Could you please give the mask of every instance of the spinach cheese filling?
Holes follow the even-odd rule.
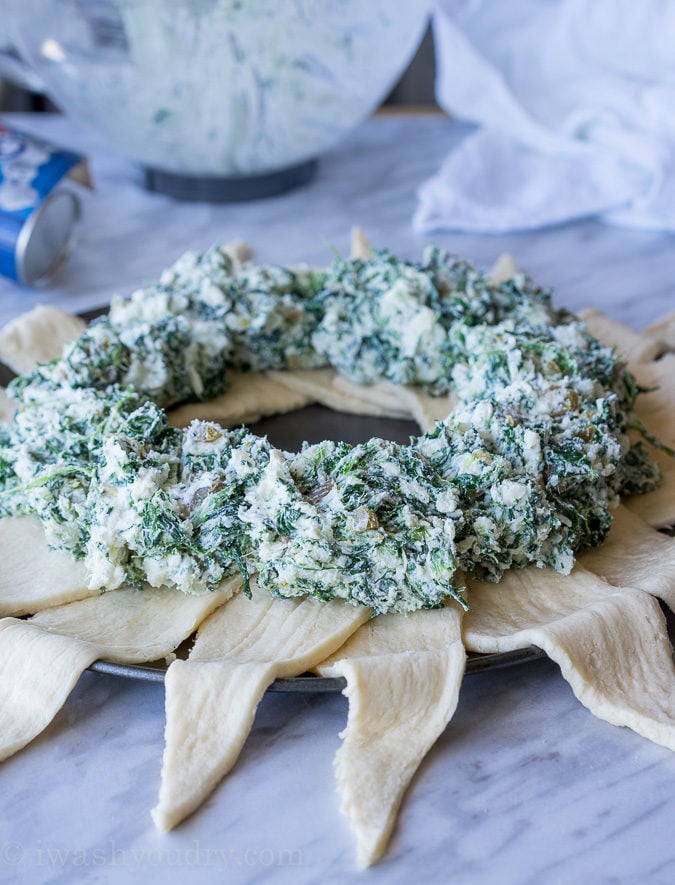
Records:
[[[569,573],[577,550],[604,541],[621,495],[645,492],[658,485],[659,473],[643,444],[630,442],[628,431],[641,428],[633,410],[639,388],[618,355],[595,340],[576,316],[551,306],[551,297],[523,274],[496,285],[466,262],[432,246],[416,264],[381,250],[368,259],[336,260],[324,270],[234,264],[224,249],[215,247],[202,254],[187,253],[156,282],[113,304],[108,315],[93,322],[62,356],[13,381],[9,389],[18,407],[12,422],[0,430],[0,516],[36,514],[43,523],[49,543],[87,561],[92,588],[148,583],[193,593],[207,591],[238,570],[278,596],[312,595],[324,601],[339,597],[382,613],[440,606],[449,595],[461,602],[463,572],[496,582],[506,569],[534,564]],[[194,421],[186,430],[169,426],[165,409],[183,401],[206,400],[227,389],[228,371],[327,367],[365,385],[386,380],[437,395],[452,392],[458,403],[437,428],[402,445],[375,438],[361,445],[326,442],[285,453],[245,428],[228,430],[211,421]]]

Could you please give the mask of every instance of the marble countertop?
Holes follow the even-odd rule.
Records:
[[[356,871],[352,838],[338,808],[331,763],[346,719],[347,701],[339,695],[268,694],[260,705],[254,728],[236,768],[201,810],[170,835],[155,832],[148,812],[156,801],[163,744],[163,694],[162,687],[86,672],[60,714],[39,740],[1,765],[0,874],[2,881],[68,883],[76,876],[99,882],[153,882],[406,883],[410,881],[478,883],[671,882],[675,874],[675,755],[631,732],[597,720],[578,703],[554,664],[540,661],[466,678],[457,713],[414,779],[385,860],[367,872]],[[78,311],[97,306],[155,276],[183,250],[239,237],[251,242],[260,261],[327,262],[332,247],[347,251],[349,225],[359,223],[375,242],[410,258],[418,255],[425,241],[410,228],[416,188],[464,131],[441,117],[380,117],[369,122],[322,160],[316,180],[303,190],[266,201],[232,206],[185,205],[139,191],[140,172],[61,117],[6,116],[5,121],[88,153],[97,190],[87,196],[78,247],[56,284],[38,292],[23,290],[8,281],[0,281],[0,324],[41,301]],[[485,267],[505,249],[542,284],[555,288],[557,302],[574,309],[592,305],[639,329],[675,307],[675,241],[669,236],[609,227],[591,221],[534,233],[489,238],[442,233],[434,240]]]

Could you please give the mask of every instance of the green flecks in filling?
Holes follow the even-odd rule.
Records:
[[[377,611],[408,611],[441,605],[448,594],[460,599],[454,580],[456,569],[453,544],[455,525],[437,506],[436,499],[445,486],[414,447],[373,439],[359,446],[327,442],[305,447],[297,455],[285,457],[276,452],[257,485],[250,489],[240,516],[251,532],[252,561],[262,586],[283,597],[310,594],[325,600],[338,596],[371,607]]]
[[[109,315],[95,322],[57,359],[14,381],[11,388],[18,407],[13,423],[0,430],[0,514],[38,514],[52,543],[87,561],[94,588],[144,582],[201,593],[238,569],[281,597],[310,594],[324,600],[341,597],[381,612],[438,606],[448,596],[461,600],[460,571],[497,581],[505,569],[536,563],[568,573],[579,548],[603,542],[620,496],[654,489],[660,477],[643,443],[631,443],[627,433],[640,427],[632,409],[640,389],[612,350],[599,344],[573,314],[552,308],[550,296],[522,274],[496,286],[465,262],[430,246],[420,263],[404,262],[383,251],[366,260],[336,260],[325,270],[235,266],[222,248],[186,254],[155,283],[112,305]],[[226,389],[228,368],[263,370],[327,365],[366,385],[383,378],[420,387],[435,395],[453,391],[459,404],[435,430],[402,446],[376,439],[359,446],[327,442],[287,454],[244,429],[232,431],[199,420],[183,431],[169,427],[163,408],[181,401],[209,398]]]

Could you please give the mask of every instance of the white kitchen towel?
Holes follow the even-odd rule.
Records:
[[[439,104],[453,117],[479,126],[451,152],[436,175],[421,186],[413,225],[419,230],[449,229],[485,233],[532,229],[594,215],[608,222],[644,229],[675,231],[675,0],[437,0],[433,21],[438,65],[436,89]]]

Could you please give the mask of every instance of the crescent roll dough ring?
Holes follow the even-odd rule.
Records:
[[[252,725],[256,708],[267,687],[277,678],[299,675],[326,658],[371,616],[369,609],[352,607],[339,600],[323,603],[311,598],[296,600],[276,599],[253,585],[252,599],[238,595],[203,623],[187,661],[176,660],[169,668],[166,679],[166,733],[159,801],[152,814],[158,829],[169,830],[198,807],[234,765]]]
[[[216,421],[224,427],[234,427],[244,424],[254,423],[265,417],[297,410],[313,402],[313,397],[277,380],[264,372],[230,373],[230,386],[226,392],[204,403],[194,403],[183,405],[168,412],[169,423],[177,427],[186,427],[194,420],[203,420]]]
[[[601,546],[584,552],[578,559],[579,564],[616,586],[636,587],[664,601],[671,610],[675,612],[675,539],[653,529],[638,515],[622,505],[615,511],[613,526],[605,543]]]
[[[188,596],[179,592],[147,588],[141,591],[128,589],[113,591],[88,599],[49,609],[26,621],[7,618],[0,620],[0,759],[4,759],[23,747],[45,729],[60,709],[82,673],[95,660],[106,659],[124,663],[141,663],[165,657],[193,633],[201,621],[239,589],[242,580],[235,578],[218,591],[200,596]]]
[[[454,711],[464,665],[464,650],[459,640],[461,611],[456,605],[433,611],[419,611],[407,617],[384,615],[365,623],[371,612],[335,601],[273,599],[255,587],[252,601],[237,595],[225,605],[207,595],[186,597],[168,590],[117,591],[44,611],[26,622],[0,620],[0,681],[0,707],[7,725],[5,754],[23,745],[50,722],[83,668],[100,656],[128,662],[163,656],[203,621],[189,660],[173,662],[167,676],[167,733],[159,803],[153,814],[158,828],[169,829],[197,807],[235,763],[263,691],[274,678],[299,673],[310,667],[347,678],[350,713],[336,767],[344,806],[358,839],[360,863],[372,863],[385,848],[404,791],[419,763]],[[663,620],[645,590],[673,603],[675,545],[625,508],[620,508],[605,547],[584,553],[581,562],[613,583],[630,585],[616,589],[578,566],[567,578],[534,567],[509,574],[500,587],[472,583],[471,612],[465,620],[464,639],[469,647],[491,651],[537,643],[558,661],[580,699],[597,715],[673,748],[673,670]],[[363,387],[329,369],[309,369],[232,374],[231,391],[207,404],[174,408],[169,417],[179,427],[204,416],[232,424],[317,401],[348,411],[413,417],[428,431],[455,406],[451,393],[438,398],[415,388],[384,381]],[[661,365],[662,345],[593,314],[589,321],[599,337],[620,339],[639,381],[661,384],[662,394],[643,396],[642,421],[669,442],[675,390],[667,385],[671,364]],[[11,597],[11,573],[7,585],[8,611],[32,611],[81,591],[76,586]],[[658,491],[628,501],[644,504],[653,525],[666,525],[674,498]],[[493,268],[494,282],[508,281],[517,270],[507,256]],[[360,232],[353,237],[357,256],[368,260],[373,250]],[[170,600],[185,600],[174,613]],[[159,612],[160,601],[167,606],[163,619]],[[26,518],[1,521],[10,526]]]
[[[2,553],[2,569],[0,573],[0,616],[18,616],[32,613],[44,608],[95,595],[99,591],[90,589],[87,571],[83,563],[76,561],[66,552],[49,548],[43,527],[37,518],[33,516],[0,518],[0,549]]]
[[[334,369],[313,369],[308,370],[283,371],[267,373],[270,378],[292,390],[306,395],[314,401],[334,410],[351,414],[361,414],[373,417],[403,418],[410,417],[410,413],[401,402],[401,398],[396,388],[393,392],[381,384],[366,386],[355,384],[343,378]]]
[[[327,269],[259,267],[234,262],[223,247],[185,255],[154,284],[111,306],[109,315],[96,321],[57,359],[12,383],[19,410],[3,437],[3,514],[37,513],[45,525],[49,542],[87,560],[92,588],[144,581],[201,593],[238,568],[258,573],[260,585],[280,595],[310,594],[325,600],[336,596],[386,612],[432,607],[448,595],[461,599],[455,577],[462,569],[497,581],[502,571],[534,562],[568,572],[578,550],[603,541],[620,494],[654,489],[658,474],[643,448],[626,440],[634,419],[635,384],[623,367],[570,313],[553,310],[549,296],[523,275],[509,278],[514,262],[504,258],[493,281],[444,251],[430,247],[417,265],[370,249],[362,234],[354,234],[356,251],[369,257],[334,261]],[[164,407],[220,393],[231,370],[253,370],[245,383],[236,373],[234,394],[213,404],[226,422],[290,408],[307,398],[381,414],[414,415],[427,433],[403,446],[374,439],[360,446],[322,444],[286,454],[251,434],[228,433],[216,422],[194,422],[180,432],[168,424]],[[259,373],[290,369],[274,392]],[[314,374],[328,364],[351,378]],[[174,411],[174,423],[185,424],[194,409]],[[253,407],[243,386],[258,387]],[[284,389],[295,383],[295,398]]]
[[[418,611],[406,616],[382,615],[363,626],[335,653],[314,669],[322,676],[343,676],[348,684],[344,692],[349,701],[349,714],[342,745],[334,759],[342,810],[348,819],[357,841],[357,859],[360,866],[370,866],[385,850],[407,787],[422,760],[448,723],[456,708],[466,657],[461,638],[462,609],[454,602],[441,609],[433,611]]]
[[[675,751],[675,670],[664,617],[656,600],[640,590],[610,585],[578,565],[570,576],[562,577],[549,570],[526,569],[508,574],[498,587],[471,581],[470,590],[473,608],[464,619],[464,641],[467,649],[490,653],[537,645],[558,664],[577,697],[594,715],[615,725],[626,726],[652,741]]]
[[[665,342],[671,350],[675,350],[675,312],[674,312],[657,321],[657,322],[645,329],[645,333]]]
[[[11,421],[14,413],[15,405],[4,388],[0,388],[0,423],[6,423]]]
[[[0,330],[0,360],[18,374],[22,374],[31,370],[35,365],[60,357],[65,344],[78,338],[85,328],[85,321],[57,307],[38,305],[33,309],[11,321]]]

